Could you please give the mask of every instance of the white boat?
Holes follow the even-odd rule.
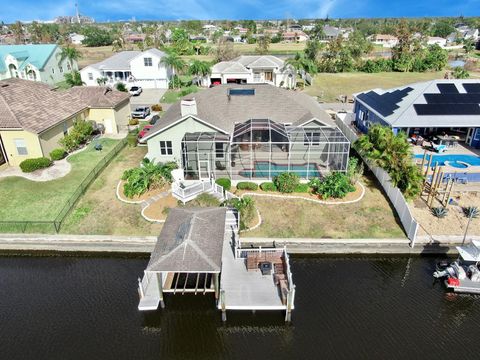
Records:
[[[437,270],[432,274],[436,278],[443,279],[448,290],[460,293],[480,294],[480,271],[479,267],[480,257],[480,241],[473,241],[465,246],[456,246],[459,253],[459,259],[450,264],[437,264]]]

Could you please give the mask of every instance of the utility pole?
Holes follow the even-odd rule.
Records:
[[[78,5],[78,2],[75,2],[76,14],[77,23],[80,24],[80,17]]]

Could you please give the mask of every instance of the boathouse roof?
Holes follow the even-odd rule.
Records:
[[[222,246],[225,235],[226,208],[217,207],[215,208],[175,208],[171,209],[160,234],[146,270],[156,272],[221,272]]]

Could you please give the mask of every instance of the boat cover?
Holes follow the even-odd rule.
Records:
[[[473,240],[472,242],[466,245],[462,246],[458,246],[456,247],[460,255],[464,261],[480,262],[480,241],[477,241]]]

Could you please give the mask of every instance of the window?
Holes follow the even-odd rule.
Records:
[[[361,110],[359,110],[359,120],[364,120],[365,113]]]
[[[67,63],[67,70],[70,71],[71,69],[71,67],[69,63]]]
[[[144,66],[149,67],[153,66],[152,59],[153,58],[144,58]]]
[[[53,68],[51,69],[52,73],[55,73],[55,69]]]
[[[93,73],[88,73],[88,78],[89,80],[93,80]]]
[[[63,66],[61,66],[59,67],[60,73],[63,73]]]
[[[28,155],[28,152],[26,144],[24,139],[14,139],[15,146],[17,150],[17,154],[20,155]]]
[[[304,145],[307,146],[310,144],[310,140],[312,146],[316,146],[320,145],[320,143],[321,133],[318,131],[308,131],[306,130],[305,132]]]
[[[63,125],[63,132],[64,136],[68,135],[68,127],[67,122],[64,122]]]
[[[215,143],[216,158],[224,158],[224,154],[223,143]]]
[[[160,151],[161,155],[165,156],[166,155],[172,155],[173,153],[172,146],[172,142],[170,141],[160,141]]]

